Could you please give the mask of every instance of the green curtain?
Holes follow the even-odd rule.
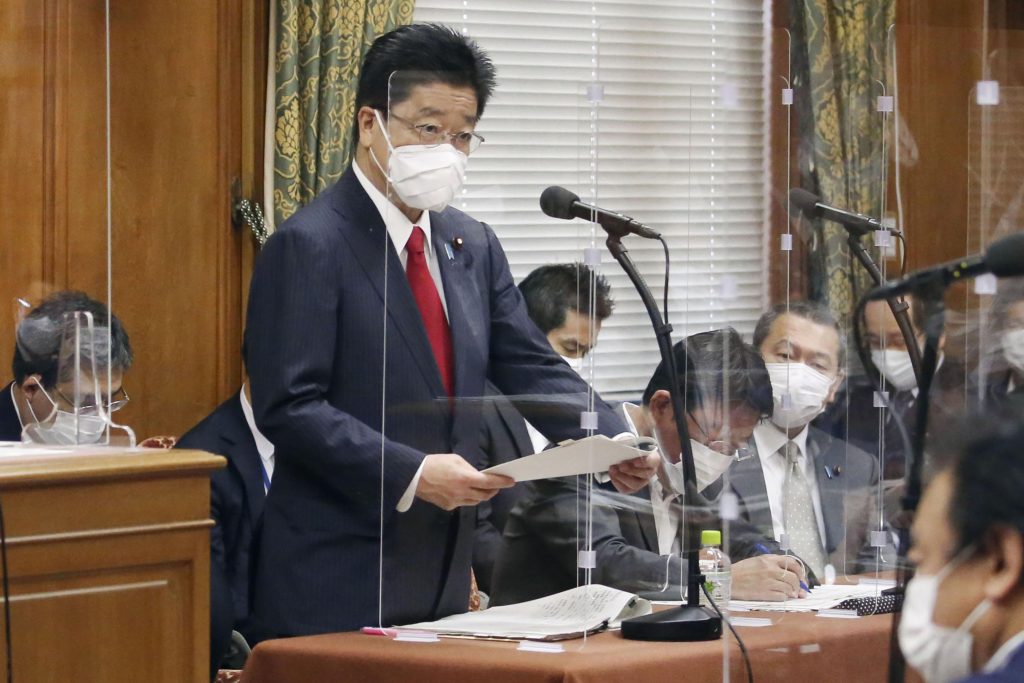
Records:
[[[275,14],[274,55],[274,113],[273,198],[274,224],[278,225],[341,177],[352,155],[351,129],[354,115],[354,103],[361,64],[366,51],[375,38],[398,26],[412,22],[414,0],[275,0],[272,10]]]
[[[891,83],[886,72],[887,31],[895,19],[895,0],[792,0],[794,52],[800,52],[796,60],[797,91],[804,94],[797,113],[803,142],[800,163],[804,187],[812,188],[829,203],[857,212],[878,215],[884,190],[883,117],[876,109],[876,98],[883,93],[881,83]],[[858,295],[871,285],[866,271],[852,260],[845,230],[836,224],[822,223],[823,238],[811,252],[811,297],[823,301],[847,324]],[[871,237],[865,237],[865,246],[869,246]]]

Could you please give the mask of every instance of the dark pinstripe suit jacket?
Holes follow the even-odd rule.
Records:
[[[451,411],[415,301],[379,213],[350,169],[341,180],[281,226],[262,250],[253,273],[245,341],[257,426],[276,446],[274,484],[267,499],[255,577],[255,618],[273,635],[292,635],[347,630],[378,622],[378,554],[383,544],[383,624],[400,624],[462,612],[467,607],[475,509],[462,508],[450,513],[418,500],[406,514],[394,509],[426,453],[457,452],[475,464],[480,458],[480,401],[487,376],[506,394],[558,395],[560,400],[534,402],[523,414],[553,441],[580,436],[578,425],[587,387],[553,351],[528,316],[500,245],[490,228],[451,208],[431,215],[432,242],[439,259],[454,347],[456,404]],[[613,434],[626,429],[611,407],[599,402],[601,432]],[[445,246],[458,237],[463,241],[449,259]]]

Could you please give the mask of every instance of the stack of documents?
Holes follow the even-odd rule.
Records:
[[[835,608],[846,600],[855,598],[876,597],[884,587],[873,582],[868,584],[850,585],[824,585],[818,586],[811,590],[809,597],[781,602],[730,600],[730,610],[743,611],[747,610],[789,612],[809,612]]]
[[[633,594],[600,585],[589,585],[576,588],[532,601],[450,616],[437,621],[412,624],[398,628],[433,633],[444,636],[490,638],[517,640],[527,639],[551,641],[575,638],[611,627],[616,627],[622,620],[651,613],[651,603]]]

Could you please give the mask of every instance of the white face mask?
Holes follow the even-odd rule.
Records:
[[[813,369],[803,363],[766,363],[773,390],[774,408],[771,420],[775,425],[783,429],[803,427],[823,411],[833,383],[835,379]]]
[[[891,349],[871,349],[871,355],[872,361],[890,385],[900,391],[906,391],[918,387],[909,352],[905,350]]]
[[[588,381],[589,369],[585,358],[574,358],[560,355],[560,358],[567,363],[574,372],[581,377],[584,381]]]
[[[935,575],[917,575],[907,583],[898,633],[899,643],[908,664],[920,673],[926,683],[947,683],[967,677],[971,672],[971,663],[973,639],[970,629],[991,608],[991,602],[987,599],[978,604],[957,628],[936,625],[932,620],[940,584],[959,563],[959,559],[954,559]]]
[[[722,476],[732,463],[734,458],[717,452],[699,441],[691,439],[690,442],[694,460],[697,490],[701,491]],[[685,493],[685,478],[683,473],[681,456],[678,463],[672,463],[657,437],[657,429],[655,435],[659,451],[662,455],[665,473],[673,490],[677,493]]]
[[[1020,372],[1024,372],[1024,329],[1015,329],[1003,333],[1001,340],[1003,354],[1010,366]]]
[[[412,208],[433,211],[441,211],[461,193],[469,157],[450,144],[426,145],[421,144],[393,147],[379,112],[375,111],[378,123],[385,136],[390,152],[387,172],[380,164],[371,150],[371,156],[402,202]]]
[[[60,409],[41,385],[36,385],[54,408],[44,421],[39,420],[30,402],[27,404],[35,422],[25,425],[22,432],[22,441],[28,443],[36,443],[52,445],[86,445],[99,443],[105,432],[108,423],[102,416],[78,414],[76,423],[76,414]]]

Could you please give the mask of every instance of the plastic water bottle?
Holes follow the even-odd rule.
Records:
[[[728,609],[731,593],[731,563],[729,557],[721,550],[721,532],[717,530],[703,530],[701,536],[701,548],[699,552],[699,569],[705,577],[705,586],[719,609],[724,611]],[[700,597],[700,604],[710,606],[702,590]]]

